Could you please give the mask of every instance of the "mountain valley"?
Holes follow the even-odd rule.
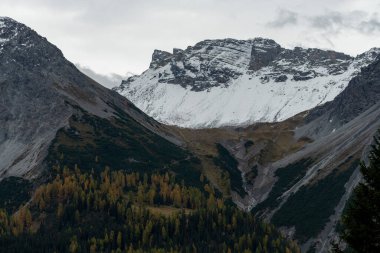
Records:
[[[197,249],[201,252],[224,251],[241,252],[245,249],[268,250],[283,252],[328,252],[332,242],[338,239],[337,226],[353,189],[360,181],[359,162],[366,161],[373,138],[380,126],[380,49],[374,48],[356,57],[332,51],[299,48],[285,49],[272,40],[260,38],[249,40],[206,40],[184,50],[174,49],[172,53],[155,50],[149,69],[140,75],[130,77],[111,91],[85,75],[66,59],[60,50],[30,28],[10,18],[0,18],[0,150],[0,208],[7,211],[0,214],[0,246],[12,253],[18,246],[27,251],[27,242],[31,241],[48,252],[53,249],[66,252],[88,252],[92,246],[103,252],[121,251],[142,252],[182,252]],[[187,228],[195,237],[199,228],[198,240],[185,240]],[[51,241],[59,240],[56,246],[42,240],[51,232]],[[169,237],[174,239],[167,244],[161,242]],[[99,217],[99,224],[93,226],[92,221]]]

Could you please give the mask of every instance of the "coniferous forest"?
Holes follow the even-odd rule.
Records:
[[[203,189],[187,186],[182,182],[178,182],[173,173],[151,174],[127,173],[123,171],[112,171],[107,168],[99,174],[92,172],[81,172],[80,168],[69,169],[56,166],[53,170],[57,173],[55,178],[35,189],[32,199],[11,215],[4,210],[0,212],[0,248],[5,252],[37,252],[209,252],[300,252],[296,243],[286,240],[272,225],[256,220],[253,214],[241,211],[223,199],[220,193],[211,188],[202,175],[200,179],[204,184]]]

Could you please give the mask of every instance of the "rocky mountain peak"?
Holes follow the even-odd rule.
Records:
[[[126,99],[100,85],[82,73],[71,63],[65,59],[61,51],[30,28],[11,19],[1,17],[0,22],[1,51],[0,57],[0,179],[10,176],[36,177],[42,172],[42,165],[47,155],[49,147],[60,129],[68,128],[73,115],[84,113],[106,120],[118,116],[116,112],[124,114],[131,118],[148,129],[156,128],[155,122],[143,114]]]
[[[171,53],[164,51],[158,50],[154,50],[153,54],[152,55],[152,60],[150,64],[149,68],[156,69],[154,68],[162,67],[168,63],[170,62],[172,55]]]
[[[249,39],[252,41],[252,45],[257,48],[261,48],[263,49],[268,48],[274,48],[281,47],[277,42],[272,39],[260,37],[255,37],[257,38]]]
[[[27,28],[26,27],[12,19],[7,17],[0,17],[0,53],[2,52],[5,45],[8,44],[17,37],[18,37],[19,32],[24,30]]]
[[[172,53],[157,50],[153,53],[151,67],[142,74],[128,78],[115,90],[128,98],[142,110],[156,119],[167,124],[179,125],[185,127],[216,127],[226,125],[244,125],[256,122],[267,122],[280,121],[299,113],[332,100],[344,90],[351,78],[357,75],[361,68],[373,62],[380,51],[374,48],[363,54],[355,57],[339,52],[314,48],[305,48],[297,47],[293,49],[283,48],[272,39],[258,38],[246,40],[228,39],[204,40],[184,49],[174,49]]]
[[[53,68],[55,64],[62,64],[61,60],[64,60],[62,52],[56,47],[48,42],[45,38],[38,35],[35,31],[21,23],[18,22],[10,18],[4,18],[0,18],[0,60],[4,63],[9,64],[3,68],[2,71],[13,71],[18,68],[22,67],[31,70],[35,68],[40,68],[44,67],[48,70]],[[0,73],[0,80],[3,73]]]
[[[363,64],[367,65],[373,62],[373,59],[376,59],[380,54],[380,48],[376,47],[375,47],[363,53],[358,55],[355,59],[357,60],[358,64]]]
[[[0,25],[1,33],[2,33],[6,30],[8,30],[14,28],[14,26],[18,25],[22,25],[23,24],[19,23],[16,21],[8,17],[6,17],[0,16]]]
[[[10,18],[6,17],[0,17],[0,44],[3,45],[12,43],[13,45],[17,42],[18,46],[29,46],[25,43],[29,42],[26,40],[31,34],[32,30],[24,25]]]
[[[249,65],[249,69],[255,71],[259,70],[263,67],[268,66],[271,62],[277,58],[277,57],[284,49],[278,44],[273,40],[261,38],[256,38],[252,40],[252,44],[251,59]]]

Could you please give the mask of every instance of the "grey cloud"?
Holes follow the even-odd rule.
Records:
[[[375,33],[380,32],[380,21],[378,17],[377,13],[370,13],[362,11],[356,11],[344,13],[342,12],[333,12],[331,11],[324,14],[316,16],[306,17],[312,28],[315,28],[325,32],[327,34],[331,35],[340,33],[346,30],[353,30],[362,33],[370,35]]]
[[[278,13],[276,18],[275,19],[275,20],[268,22],[267,25],[268,26],[276,28],[281,28],[288,25],[293,25],[297,24],[298,20],[298,13],[291,11],[283,9],[281,9]]]
[[[380,21],[377,17],[377,15],[373,17],[370,20],[366,21],[362,21],[359,25],[359,29],[364,33],[366,33],[371,34],[376,32],[380,32]]]
[[[129,76],[133,75],[132,73],[128,73],[124,76],[123,76],[113,73],[106,75],[104,75],[97,73],[88,67],[83,66],[79,64],[76,64],[76,66],[80,71],[88,76],[97,82],[108,88],[112,88],[120,85],[122,80],[126,80]]]
[[[337,26],[342,26],[344,23],[344,18],[342,14],[338,12],[331,12],[323,15],[312,17],[310,19],[311,25],[316,28],[322,29],[326,29],[330,30]]]

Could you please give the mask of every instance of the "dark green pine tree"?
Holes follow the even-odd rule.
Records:
[[[367,252],[369,253],[380,252],[380,129],[374,139],[374,143],[372,146],[372,150],[369,155],[369,161],[367,166],[362,161],[361,168],[361,172],[363,176],[363,180],[354,190],[351,200],[349,201],[347,209],[342,219],[343,226],[342,235],[342,239],[346,241],[350,248],[357,252]]]

